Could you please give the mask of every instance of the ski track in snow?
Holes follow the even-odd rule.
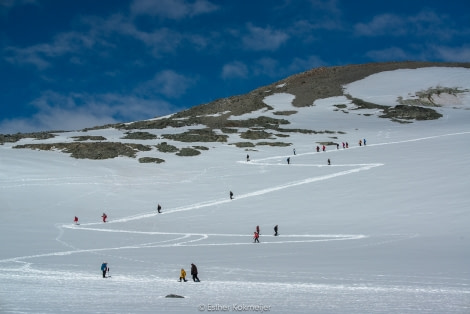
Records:
[[[56,228],[60,229],[56,240],[72,250],[65,251],[17,257],[0,260],[0,263],[13,262],[19,262],[24,260],[45,257],[118,250],[177,246],[218,246],[249,245],[253,243],[245,241],[241,242],[236,239],[241,237],[245,238],[251,236],[246,234],[220,234],[196,233],[151,232],[121,229],[98,228],[93,226],[103,225],[102,221],[77,225],[73,224],[57,224]],[[237,199],[218,199],[165,210],[165,212],[158,214],[153,211],[112,220],[106,223],[107,226],[118,223],[122,223],[149,218],[159,215],[165,215],[228,203],[241,199],[253,197],[297,186],[330,179],[369,170],[384,165],[380,163],[371,163],[369,164],[340,164],[336,165],[312,164],[292,164],[288,166],[315,167],[330,167],[334,169],[338,167],[357,167],[351,169],[320,176],[316,176],[271,187],[243,194],[237,195]],[[61,239],[64,233],[64,229],[71,229],[84,231],[149,235],[170,235],[175,237],[162,241],[125,246],[88,249],[78,249]],[[358,240],[370,237],[360,234],[353,235],[343,234],[324,234],[322,235],[284,235],[277,237],[263,234],[263,239],[269,239],[258,244],[262,245],[283,244],[290,243],[307,243],[331,241]],[[286,165],[288,164],[275,161],[284,159],[289,156],[275,156],[249,161],[238,161],[248,165],[269,166]],[[443,137],[470,134],[470,132],[460,132],[392,142],[370,144],[365,147],[399,144],[409,142],[413,142]],[[211,237],[219,238],[224,237],[228,240],[221,243],[210,243]],[[362,148],[354,146],[346,149],[332,150],[327,152],[345,152],[349,150]],[[307,152],[295,156],[321,154],[325,152]],[[406,235],[405,237],[414,237],[417,235]]]

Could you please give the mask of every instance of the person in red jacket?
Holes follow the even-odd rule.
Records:
[[[106,223],[107,215],[104,213],[103,212],[102,219],[104,223]]]
[[[255,231],[254,234],[254,238],[253,236],[254,240],[254,243],[259,243],[259,233]]]
[[[74,223],[77,224],[78,224],[78,218],[76,215],[74,218]]]

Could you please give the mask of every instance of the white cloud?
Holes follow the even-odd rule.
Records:
[[[317,10],[320,10],[328,12],[331,14],[340,16],[342,12],[341,13],[339,2],[338,0],[310,0],[311,6]]]
[[[117,37],[114,35],[123,35],[127,38],[132,38],[143,43],[152,48],[152,53],[154,56],[158,56],[165,52],[172,52],[179,46],[183,38],[181,34],[170,29],[163,27],[150,31],[143,31],[139,29],[129,17],[121,14],[114,14],[108,17],[102,18],[89,16],[87,17],[83,17],[81,21],[85,24],[89,26],[88,36],[103,46],[111,47],[120,46],[120,42],[114,43],[113,38]]]
[[[11,63],[16,64],[31,64],[42,70],[50,66],[50,59],[62,56],[68,54],[76,54],[83,50],[83,48],[92,48],[96,43],[96,39],[88,34],[84,34],[76,32],[63,32],[54,37],[51,43],[44,43],[31,46],[25,48],[9,47],[5,48],[6,60]]]
[[[268,57],[264,57],[264,58],[259,59],[254,62],[252,74],[253,73],[256,75],[265,75],[269,77],[274,77],[279,75],[280,66],[278,61],[272,58]]]
[[[157,16],[162,18],[175,19],[180,19],[188,17],[191,17],[212,12],[218,9],[218,7],[210,2],[205,0],[188,1],[180,0],[161,0],[157,1],[151,0],[134,0],[131,5],[131,13],[134,15],[144,15]]]
[[[4,0],[0,1],[0,6],[11,8],[11,7],[24,5],[27,4],[38,4],[38,1],[36,0]]]
[[[455,36],[468,36],[468,29],[463,29],[456,27],[454,22],[447,15],[440,15],[433,11],[425,9],[414,15],[404,16],[393,14],[381,14],[376,16],[370,21],[366,23],[357,23],[354,27],[354,31],[355,35],[360,36],[372,37],[379,36],[394,36],[398,37],[411,36],[415,36],[420,38],[425,37],[435,40],[450,40]]]
[[[221,76],[223,79],[240,78],[246,78],[248,74],[248,69],[246,65],[242,62],[238,61],[233,61],[223,66]]]
[[[207,37],[193,34],[184,34],[166,27],[161,27],[151,30],[141,30],[128,14],[116,13],[103,18],[95,16],[82,16],[77,20],[82,24],[75,24],[81,27],[80,31],[73,30],[59,33],[49,41],[25,47],[19,47],[11,46],[4,49],[5,60],[11,63],[20,65],[27,64],[35,66],[38,70],[44,70],[54,65],[53,59],[66,55],[79,56],[92,49],[95,56],[106,56],[110,50],[117,49],[122,45],[122,40],[133,39],[151,48],[147,51],[154,57],[160,57],[165,53],[172,53],[185,42],[196,48],[204,48],[209,44]],[[190,2],[181,0],[173,1],[157,1],[135,0],[131,6],[133,13],[152,15],[160,14],[174,18],[191,17],[197,15],[211,12],[217,10],[216,6],[205,0],[199,0]],[[74,61],[87,62],[86,58],[78,57],[72,57],[68,59]]]
[[[454,47],[433,46],[433,50],[437,57],[441,59],[446,61],[457,62],[468,62],[470,59],[470,46]]]
[[[374,61],[405,60],[437,60],[445,62],[468,62],[470,59],[470,47],[468,46],[456,47],[432,45],[427,45],[425,46],[420,46],[410,47],[409,49],[405,49],[398,47],[391,47],[379,50],[371,50],[365,54]]]
[[[166,70],[157,73],[152,80],[143,83],[134,90],[141,95],[150,96],[160,94],[170,98],[176,98],[181,96],[186,93],[187,89],[193,85],[195,81],[194,79],[177,73],[171,70]]]
[[[354,30],[356,35],[361,36],[381,36],[386,34],[398,36],[403,35],[407,33],[407,26],[406,20],[401,17],[393,14],[382,14],[374,17],[370,22],[366,23],[359,23],[354,26]]]
[[[48,68],[50,66],[50,62],[46,60],[46,59],[38,50],[35,46],[31,46],[33,47],[23,48],[9,47],[5,48],[5,60],[13,64],[21,65],[28,64],[32,65],[41,70]]]
[[[103,125],[111,123],[132,121],[146,119],[150,117],[166,115],[173,112],[171,106],[168,102],[156,99],[146,99],[128,95],[112,94],[89,95],[89,94],[72,93],[67,95],[63,95],[50,91],[46,91],[38,98],[31,103],[38,110],[35,114],[27,118],[5,119],[0,122],[0,133],[33,132],[39,131],[62,130],[78,130],[83,128]]]
[[[265,28],[258,27],[251,24],[247,24],[248,34],[243,37],[242,40],[244,47],[249,50],[264,50],[273,51],[277,49],[284,43],[289,39],[289,35],[282,31],[274,30],[269,27]]]

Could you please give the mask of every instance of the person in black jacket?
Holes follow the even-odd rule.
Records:
[[[198,282],[200,281],[198,277],[198,271],[196,265],[192,263],[191,266],[191,274],[194,282]]]

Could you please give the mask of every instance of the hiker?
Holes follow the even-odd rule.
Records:
[[[327,161],[329,166],[331,163],[329,158]]]
[[[293,150],[293,154],[296,155],[296,149],[294,148]]]
[[[191,266],[191,272],[192,278],[194,282],[198,282],[200,281],[198,277],[198,271],[196,265],[192,263]]]
[[[74,223],[77,224],[78,224],[78,218],[76,215],[74,218]]]
[[[256,231],[259,235],[260,233],[260,229],[258,224],[256,227]]]
[[[247,161],[248,163],[250,161],[248,153],[246,157]]]
[[[326,150],[326,148],[324,144],[322,147],[323,152],[327,151]]]
[[[287,160],[287,164],[290,164],[290,157],[288,157]]]
[[[161,213],[161,210],[162,208],[160,204],[158,204],[157,209],[158,213]]]
[[[101,266],[101,269],[103,278],[106,278],[106,274],[109,270],[107,262],[103,262]]]
[[[187,282],[186,278],[185,280],[186,274],[186,273],[184,269],[182,267],[179,280],[180,283],[183,279],[184,282]]]
[[[274,236],[278,236],[278,225],[275,225],[274,228],[274,232],[275,232]]]
[[[339,148],[339,143],[337,143],[336,145],[337,147],[337,151]]]
[[[362,146],[362,140],[359,140],[359,146]]]
[[[363,142],[364,146],[366,146],[366,139],[364,137]]]
[[[254,242],[255,244],[256,242],[259,243],[259,233],[255,231],[254,234],[254,238],[253,236]]]
[[[346,148],[349,148],[349,145],[347,141],[346,144]]]
[[[102,213],[104,214],[101,216],[104,223],[106,223],[107,216],[106,213]]]
[[[233,199],[233,193],[231,190],[229,194],[230,195],[230,199]]]
[[[320,148],[317,144],[316,149],[316,151],[319,152],[320,150]]]
[[[345,147],[345,143],[343,141],[342,144],[343,150]]]

